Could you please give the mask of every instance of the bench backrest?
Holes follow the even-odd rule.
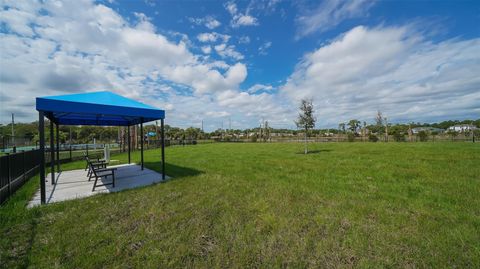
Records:
[[[93,165],[89,160],[88,162],[88,156],[87,158],[87,162],[90,168],[90,169],[95,176],[96,178],[97,176],[96,171],[94,166]]]

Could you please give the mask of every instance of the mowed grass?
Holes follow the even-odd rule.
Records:
[[[221,268],[276,267],[424,267],[436,268],[449,267],[480,268],[480,144],[466,143],[335,143],[309,144],[312,154],[304,155],[302,144],[216,144],[167,148],[168,174],[175,178],[162,184],[39,207],[29,210],[24,209],[25,200],[37,186],[32,180],[8,203],[0,209],[1,224],[0,263],[2,267],[31,267],[35,268],[144,267],[163,268],[180,267]],[[160,150],[152,150],[145,153],[147,167],[160,171]],[[65,170],[82,167],[82,162],[65,165]],[[126,155],[118,155],[114,159],[126,160]],[[140,159],[136,152],[132,159]]]

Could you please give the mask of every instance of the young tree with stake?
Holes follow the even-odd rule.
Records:
[[[314,128],[316,119],[313,115],[314,114],[313,105],[313,101],[310,99],[302,99],[301,102],[299,109],[300,109],[300,113],[299,114],[296,122],[295,122],[298,128],[301,128],[305,130],[305,137],[304,135],[305,141],[305,149],[304,153],[306,154],[308,153],[307,140],[307,136],[308,130]]]

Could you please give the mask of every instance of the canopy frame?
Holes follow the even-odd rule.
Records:
[[[92,93],[62,95],[58,96],[40,97],[36,97],[36,108],[39,113],[39,126],[40,172],[41,203],[46,204],[45,151],[45,117],[50,120],[50,156],[51,184],[56,184],[55,175],[55,163],[57,166],[57,171],[60,171],[59,148],[59,131],[60,125],[85,125],[108,126],[123,126],[127,127],[128,144],[128,163],[131,164],[131,143],[130,128],[135,125],[140,124],[141,140],[141,169],[144,170],[144,142],[143,123],[161,119],[161,148],[162,180],[165,180],[165,144],[164,127],[165,111],[141,103],[110,92],[90,92]],[[56,136],[54,138],[54,124],[55,126]],[[55,143],[56,145],[56,157],[55,154]]]

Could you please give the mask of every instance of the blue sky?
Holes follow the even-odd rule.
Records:
[[[293,128],[299,100],[307,97],[314,100],[319,127],[333,128],[350,119],[372,122],[377,110],[381,110],[392,122],[431,122],[449,119],[479,118],[480,111],[480,1],[369,1],[363,0],[341,1],[332,0],[322,1],[125,1],[1,1],[0,26],[1,123],[8,122],[13,111],[21,121],[35,120],[34,97],[39,96],[101,90],[110,90],[167,110],[167,123],[183,127],[204,125],[206,130],[214,130],[232,121],[232,128],[256,127],[263,118],[276,128]]]

